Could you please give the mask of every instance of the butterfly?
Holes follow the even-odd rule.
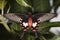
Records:
[[[31,29],[33,33],[34,31],[36,33],[38,30],[40,22],[41,23],[49,20],[55,17],[57,15],[54,13],[39,13],[32,15],[32,13],[30,11],[27,16],[27,14],[16,13],[12,13],[4,14],[4,18],[5,16],[6,18],[15,22],[20,23],[21,27],[25,33],[28,29]]]

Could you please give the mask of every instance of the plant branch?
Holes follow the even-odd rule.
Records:
[[[8,32],[12,32],[11,31],[9,27],[5,21],[4,17],[1,15],[0,14],[0,18],[1,22],[4,26]]]

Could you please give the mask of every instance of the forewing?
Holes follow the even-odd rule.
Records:
[[[19,23],[25,18],[26,18],[26,15],[25,15],[18,13],[7,13],[9,14],[4,14],[5,17],[11,20]]]
[[[34,16],[35,18],[36,16],[38,23],[47,21],[55,17],[56,15],[56,13],[41,13]]]

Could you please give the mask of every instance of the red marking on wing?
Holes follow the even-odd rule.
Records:
[[[32,31],[35,32],[37,31],[33,29]]]
[[[28,31],[26,30],[28,29],[24,29],[24,32]]]

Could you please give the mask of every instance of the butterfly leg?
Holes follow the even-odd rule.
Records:
[[[21,34],[20,39],[22,39],[27,31],[27,26],[25,29],[24,27],[21,31]]]
[[[25,32],[22,30],[20,35],[20,39],[22,39],[24,36]]]
[[[31,29],[33,33],[34,33],[36,38],[39,38],[41,33],[38,31],[38,27],[32,27]]]
[[[35,37],[38,38],[40,37],[40,34],[37,30],[35,33]]]

